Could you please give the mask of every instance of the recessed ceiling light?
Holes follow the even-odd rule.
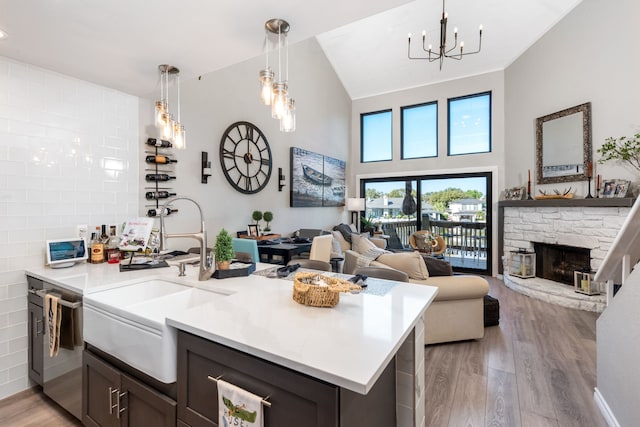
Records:
[[[5,39],[8,37],[8,33],[4,30],[0,28],[0,40]]]

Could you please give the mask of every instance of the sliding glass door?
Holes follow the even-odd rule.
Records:
[[[450,262],[455,271],[491,274],[491,209],[491,173],[469,173],[432,176],[419,176],[369,179],[361,182],[361,190],[366,200],[366,217],[371,220],[377,230],[387,236],[389,245],[392,250],[416,250],[415,239],[411,239],[412,234],[419,230],[427,231],[433,236],[440,236],[445,246],[436,256],[441,257]],[[428,253],[429,249],[417,248]]]

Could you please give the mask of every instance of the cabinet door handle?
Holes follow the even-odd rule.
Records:
[[[127,409],[126,406],[121,408],[120,409],[121,398],[127,395],[128,392],[119,393],[119,392],[117,389],[118,394],[116,406],[117,406],[116,418],[119,419],[120,419],[120,414],[126,410]]]
[[[38,329],[38,324],[42,325],[43,324],[43,320],[41,319],[36,319],[34,323],[34,327],[35,331],[34,331],[36,336],[42,335],[43,331],[43,329],[42,328]]]
[[[113,394],[116,393],[116,397],[117,396],[119,392],[119,388],[114,388],[110,387],[108,388],[109,394],[109,414],[112,415],[114,409],[118,408],[119,404],[119,402],[113,403]]]

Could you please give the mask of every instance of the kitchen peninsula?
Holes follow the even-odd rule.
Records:
[[[271,406],[265,408],[266,426],[280,425],[273,421],[286,411],[316,420],[311,425],[325,426],[368,425],[389,425],[388,419],[373,424],[368,420],[382,410],[400,427],[418,425],[424,418],[424,399],[423,314],[437,293],[437,288],[370,279],[369,291],[358,294],[343,294],[338,305],[331,309],[302,306],[292,300],[292,281],[268,278],[257,274],[247,277],[197,282],[197,268],[187,268],[187,277],[178,277],[176,268],[120,273],[115,266],[82,264],[63,271],[46,268],[28,270],[27,275],[84,294],[85,307],[105,292],[142,281],[163,280],[218,294],[215,298],[182,309],[172,308],[170,299],[164,299],[153,310],[165,310],[166,325],[177,334],[177,367],[175,377],[177,385],[177,425],[217,425],[217,400],[215,383],[208,378],[220,376],[266,398]],[[258,264],[258,270],[274,266]],[[137,370],[144,371],[144,366],[133,366]],[[93,344],[85,333],[87,345]],[[110,349],[100,348],[107,354]]]

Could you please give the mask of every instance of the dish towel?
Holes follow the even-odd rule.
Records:
[[[218,425],[221,427],[244,426],[251,427],[263,427],[262,398],[223,380],[217,379],[218,399],[218,406],[219,418]]]
[[[57,356],[59,349],[60,328],[61,320],[61,307],[58,303],[59,298],[55,295],[47,294],[45,297],[45,312],[46,326],[49,338],[49,354],[51,358]]]

